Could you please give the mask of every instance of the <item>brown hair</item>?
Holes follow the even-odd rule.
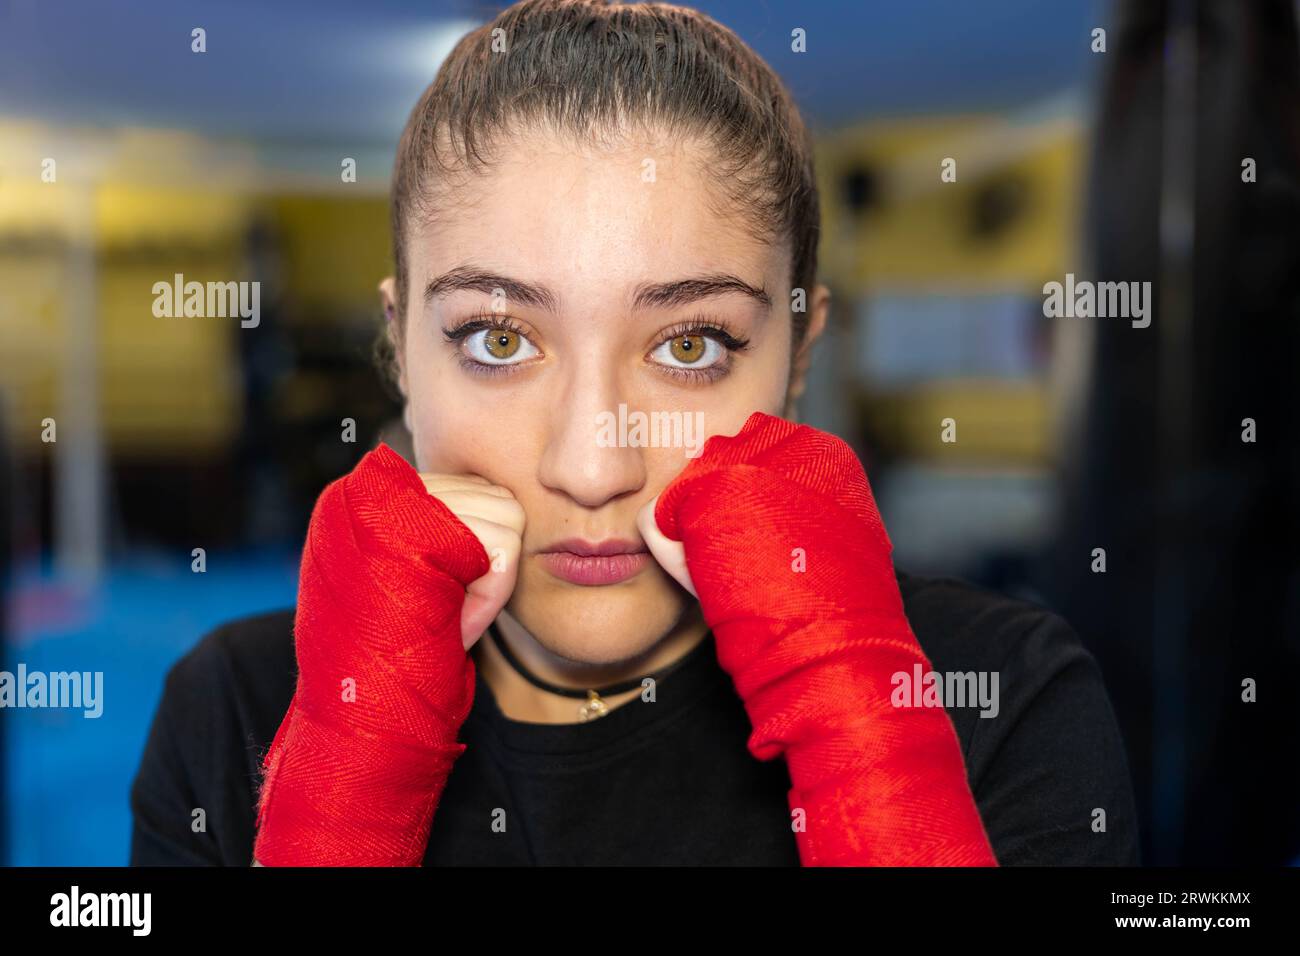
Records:
[[[599,0],[521,0],[460,40],[410,114],[397,149],[391,193],[391,218],[396,290],[396,338],[400,341],[409,291],[405,236],[412,211],[427,224],[455,194],[454,177],[489,164],[484,155],[497,136],[532,126],[563,131],[592,142],[607,141],[604,130],[622,130],[629,124],[699,137],[715,151],[708,166],[722,194],[733,201],[761,238],[788,241],[792,257],[791,286],[810,293],[815,282],[820,218],[810,136],[787,90],[769,66],[731,31],[697,11],[664,3],[617,4]],[[807,310],[792,313],[794,345],[801,343],[808,327]]]

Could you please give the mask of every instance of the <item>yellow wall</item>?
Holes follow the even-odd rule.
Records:
[[[818,146],[819,187],[823,193],[824,231],[822,254],[825,275],[843,287],[863,291],[875,285],[944,285],[970,288],[1041,286],[1044,276],[1065,274],[1066,263],[1075,261],[1080,202],[1082,131],[1071,123],[1057,122],[1038,128],[1012,127],[997,119],[975,117],[910,119],[868,124],[824,139]],[[993,175],[1020,175],[1029,185],[1030,213],[994,241],[977,243],[970,240],[967,217],[975,191]],[[859,222],[850,217],[838,197],[842,172],[862,161],[877,171],[882,202]],[[948,156],[957,161],[957,180],[948,184],[940,180],[941,161]]]
[[[244,233],[259,211],[282,230],[288,321],[378,321],[376,283],[390,271],[385,200],[292,196],[264,198],[248,194],[132,184],[107,184],[85,193],[78,187],[4,178],[0,186],[0,385],[5,393],[11,437],[22,448],[39,444],[41,419],[59,416],[59,379],[66,357],[71,247],[84,223],[91,224],[95,258],[99,410],[109,445],[114,451],[181,455],[220,448],[237,434],[241,402],[236,336],[257,334],[257,328],[241,329],[238,318],[161,318],[153,316],[153,285],[181,273],[186,281],[245,281]]]
[[[1069,119],[1016,125],[995,116],[905,118],[871,123],[824,138],[818,145],[819,186],[823,197],[822,275],[837,291],[842,322],[875,292],[971,295],[992,292],[1040,296],[1043,282],[1077,268],[1085,131]],[[884,390],[862,380],[854,403],[868,428],[896,454],[941,465],[1001,464],[1039,467],[1050,460],[1053,451],[1050,383],[952,380]],[[1026,213],[993,236],[976,240],[971,230],[974,196],[995,177],[1013,177],[1025,185]],[[843,173],[861,164],[874,171],[878,200],[864,215],[853,216],[840,199]],[[940,442],[940,422],[949,417],[957,420],[957,443]],[[943,182],[940,175],[943,159],[956,159],[956,182]]]

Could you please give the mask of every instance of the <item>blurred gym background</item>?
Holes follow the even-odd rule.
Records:
[[[903,569],[954,575],[1055,608],[1072,623],[1101,663],[1129,748],[1147,864],[1300,863],[1300,559],[1300,458],[1295,377],[1300,306],[1300,88],[1296,4],[1287,0],[990,0],[912,0],[896,3],[702,0],[694,5],[731,27],[782,73],[816,131],[824,211],[822,274],[835,293],[834,324],[818,351],[801,417],[852,442],[864,459]],[[380,319],[375,284],[391,270],[386,201],[393,149],[407,114],[457,37],[496,12],[488,3],[426,0],[100,3],[0,0],[0,566],[4,579],[4,669],[104,671],[105,712],[93,721],[72,710],[0,710],[0,860],[13,865],[125,864],[131,827],[126,797],[167,668],[213,626],[233,616],[293,603],[298,552],[315,495],[397,425],[397,408],[370,363]],[[1118,318],[1044,318],[1043,284],[1075,277],[1154,283],[1156,301],[1149,329]],[[152,285],[178,273],[196,281],[261,281],[261,322],[155,318]],[[357,443],[340,442],[342,419],[356,420]],[[1241,702],[1244,679],[1258,681],[1258,703]],[[957,182],[941,182],[940,163],[957,159]],[[791,52],[792,29],[806,30],[807,53]],[[941,421],[956,419],[958,442],[941,441]],[[206,53],[191,52],[193,28],[206,30]],[[193,548],[206,549],[206,572],[192,573]],[[1106,573],[1095,573],[1094,548],[1106,549]]]

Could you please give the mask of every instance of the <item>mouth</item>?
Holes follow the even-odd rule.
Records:
[[[630,540],[613,538],[598,542],[591,542],[584,539],[568,539],[557,542],[536,555],[553,576],[570,583],[582,586],[607,586],[627,580],[639,573],[651,562],[651,556],[644,544]]]

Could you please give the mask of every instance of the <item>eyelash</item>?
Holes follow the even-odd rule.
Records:
[[[726,350],[726,360],[719,364],[700,369],[658,365],[669,374],[690,382],[714,381],[730,373],[735,353],[746,351],[750,343],[750,339],[737,337],[720,321],[699,315],[666,330],[651,349],[651,353],[673,339],[688,335],[697,335],[713,338]]]
[[[737,337],[723,322],[700,315],[673,326],[662,335],[651,348],[650,353],[673,339],[688,335],[698,335],[713,338],[727,351],[727,361],[704,369],[682,368],[655,363],[657,367],[678,378],[692,382],[715,381],[730,372],[733,354],[749,349],[750,339]],[[498,313],[480,311],[455,328],[443,330],[444,338],[448,343],[456,345],[477,332],[499,329],[512,332],[526,339],[528,334],[511,317]],[[513,373],[522,363],[486,364],[471,358],[461,351],[459,361],[463,368],[474,374],[490,376]]]
[[[465,322],[451,330],[443,330],[444,337],[447,342],[458,346],[464,340],[474,333],[490,330],[503,330],[512,332],[523,338],[528,339],[527,333],[511,317],[498,313],[480,311],[472,316]],[[460,366],[473,374],[489,376],[512,373],[523,363],[509,363],[491,364],[480,362],[466,355],[458,348]]]

